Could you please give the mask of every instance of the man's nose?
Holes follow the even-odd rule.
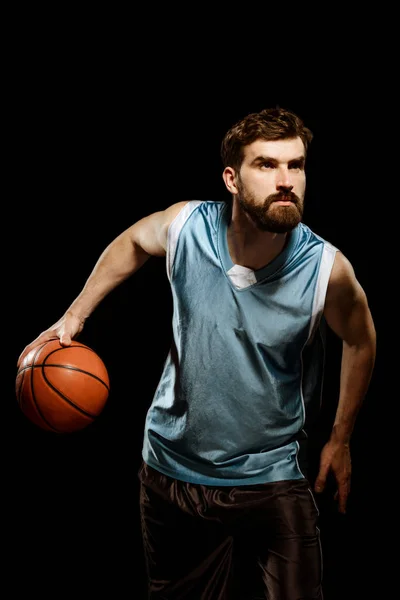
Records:
[[[277,181],[276,183],[277,189],[285,189],[285,191],[291,191],[293,188],[289,171],[286,169],[280,169],[277,175]]]
[[[277,190],[288,193],[289,191],[290,193],[293,189],[293,185],[288,184],[290,185],[277,184]]]

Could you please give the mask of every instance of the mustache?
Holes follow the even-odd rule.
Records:
[[[266,201],[268,205],[276,201],[289,201],[295,204],[299,204],[300,202],[300,198],[294,193],[290,191],[286,191],[288,192],[279,192],[275,194],[273,194],[267,197]]]

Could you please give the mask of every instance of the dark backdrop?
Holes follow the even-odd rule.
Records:
[[[308,183],[304,221],[348,255],[368,296],[379,335],[384,314],[377,308],[382,296],[376,278],[378,263],[375,243],[371,243],[372,214],[364,206],[368,195],[350,175],[354,165],[354,138],[360,125],[356,113],[346,114],[344,124],[330,114],[321,95],[291,90],[285,93],[264,81],[240,86],[240,92],[222,83],[216,88],[199,62],[190,67],[149,72],[146,77],[110,56],[89,50],[75,55],[70,47],[40,52],[40,40],[34,52],[25,55],[21,65],[20,95],[15,94],[13,139],[11,143],[13,191],[10,204],[12,217],[11,246],[7,245],[4,260],[8,268],[7,293],[12,304],[3,318],[12,325],[13,334],[7,336],[6,418],[1,426],[6,445],[4,468],[6,550],[5,574],[10,577],[15,598],[29,592],[42,598],[93,597],[102,592],[109,598],[144,598],[144,574],[139,527],[137,472],[140,464],[144,421],[170,344],[171,300],[163,259],[151,259],[137,274],[109,295],[90,317],[79,339],[97,351],[108,367],[112,389],[106,408],[95,424],[80,433],[57,437],[42,431],[26,420],[16,404],[14,389],[17,357],[27,343],[59,318],[81,289],[101,251],[117,234],[145,215],[184,199],[219,199],[225,196],[219,152],[222,136],[231,125],[246,114],[277,103],[298,112],[315,134],[307,162]],[[386,509],[380,495],[380,482],[388,446],[380,405],[384,381],[382,360],[379,352],[374,377],[353,436],[353,485],[346,517],[339,516],[330,492],[319,498],[324,559],[325,592],[327,600],[361,597],[375,599],[375,590],[386,583],[377,572],[377,565],[389,566],[379,550],[386,540],[381,521]],[[340,343],[330,334],[323,411],[313,440],[315,468],[319,449],[331,427],[339,387]],[[340,135],[350,132],[351,143],[340,144]]]

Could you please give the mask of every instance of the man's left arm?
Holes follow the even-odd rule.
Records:
[[[365,292],[356,278],[352,265],[341,252],[337,252],[328,285],[324,311],[324,315],[328,325],[343,342],[340,378],[340,389],[337,409],[331,434],[321,453],[319,472],[315,482],[315,490],[319,492],[323,491],[329,471],[332,471],[338,486],[337,494],[340,512],[345,513],[348,495],[350,491],[351,471],[350,440],[358,413],[368,390],[375,362],[376,348],[376,331]]]

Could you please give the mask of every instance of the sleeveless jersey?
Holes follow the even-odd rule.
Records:
[[[302,223],[289,233],[287,244],[281,253],[265,267],[256,270],[233,264],[228,247],[227,235],[230,218],[230,205],[224,202],[192,201],[186,204],[169,227],[166,266],[173,299],[172,342],[152,403],[146,414],[142,455],[146,463],[164,474],[188,482],[209,485],[247,485],[301,478],[305,476],[299,464],[299,441],[306,436],[306,422],[320,407],[324,366],[323,310],[328,282],[337,249]]]

